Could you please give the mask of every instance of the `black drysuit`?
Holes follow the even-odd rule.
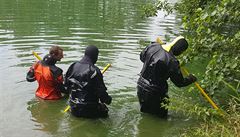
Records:
[[[168,112],[166,108],[163,106],[167,104],[168,94],[167,96],[168,89],[168,85],[167,81],[170,77],[171,80],[176,86],[181,87],[186,86],[192,83],[194,81],[189,77],[184,78],[180,70],[179,62],[175,57],[171,51],[171,49],[169,52],[164,49],[163,49],[162,45],[161,45],[157,43],[153,43],[145,48],[141,53],[140,55],[140,59],[144,64],[141,72],[140,77],[138,80],[137,84],[138,93],[137,91],[139,101],[141,109],[140,107],[141,112],[151,113],[163,118],[166,118]]]
[[[103,77],[99,68],[94,65],[97,59],[98,53],[98,49],[97,51],[87,48],[85,52],[85,55],[81,60],[74,63],[70,66],[66,74],[65,79],[65,84],[70,92],[70,99],[69,103],[71,108],[71,112],[74,116],[81,117],[94,118],[103,117],[107,117],[108,115],[108,109],[105,104],[110,104],[112,99],[108,94],[106,91],[107,89],[104,83],[103,78]]]

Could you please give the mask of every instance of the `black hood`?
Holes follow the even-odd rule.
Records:
[[[45,56],[44,57],[42,62],[46,65],[55,65],[57,61],[58,60],[56,60],[49,54],[48,54]]]
[[[91,59],[92,63],[95,64],[97,62],[98,58],[99,51],[97,47],[95,46],[88,46],[85,50],[85,56],[86,56]]]
[[[180,55],[181,53],[185,51],[188,47],[188,43],[185,38],[180,38],[182,39],[177,40],[174,44],[171,49],[172,53],[176,56]]]

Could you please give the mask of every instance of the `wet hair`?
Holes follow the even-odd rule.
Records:
[[[181,54],[183,52],[188,48],[188,43],[186,39],[184,38],[180,38],[182,39],[177,40],[171,49],[174,55],[177,56]]]
[[[59,51],[63,51],[63,49],[61,47],[57,46],[52,46],[49,51],[49,54],[55,56],[57,56],[59,53]]]
[[[97,47],[93,45],[88,46],[85,50],[85,56],[89,57],[94,65],[97,61],[99,52],[99,51]]]

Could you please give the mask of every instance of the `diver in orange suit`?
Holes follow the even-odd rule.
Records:
[[[50,100],[54,100],[59,99],[62,97],[61,92],[64,93],[66,93],[66,91],[63,84],[63,80],[62,69],[61,69],[55,65],[57,61],[60,61],[63,57],[63,49],[58,46],[52,46],[49,51],[49,54],[48,54],[44,57],[42,61],[39,61],[33,64],[33,65],[28,72],[26,78],[28,82],[32,82],[36,80],[37,80],[39,86],[36,92],[36,96],[43,99]]]

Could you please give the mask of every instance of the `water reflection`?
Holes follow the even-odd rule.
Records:
[[[55,109],[61,107],[58,105],[60,104],[55,101],[47,101],[36,98],[35,98],[30,101],[26,103],[28,104],[27,111],[28,109],[31,113],[31,119],[35,124],[33,130],[39,130],[53,134],[53,135],[57,133],[59,129],[61,123],[60,123],[64,117],[63,113],[59,113],[61,112],[57,109]]]

